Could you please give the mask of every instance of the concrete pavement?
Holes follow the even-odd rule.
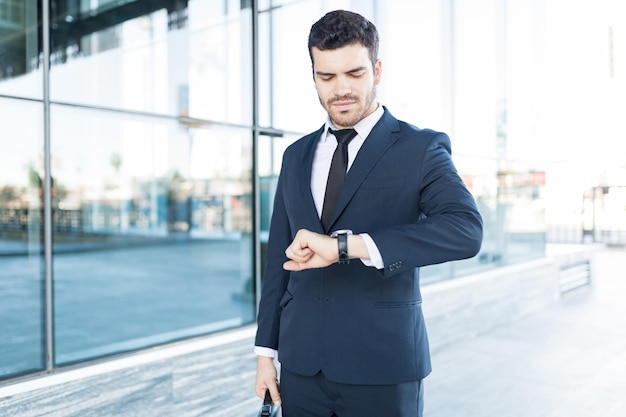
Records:
[[[597,252],[592,260],[592,285],[566,293],[560,301],[552,307],[495,329],[472,339],[449,345],[433,353],[433,372],[425,381],[425,417],[626,417],[626,280],[626,249],[615,249]]]
[[[425,380],[425,417],[626,417],[626,302],[626,248],[595,251],[592,260],[592,284],[569,292],[550,306],[460,341],[435,345],[432,354],[434,372]],[[143,358],[143,363],[125,368],[123,360],[136,361],[142,357],[131,357],[101,364],[102,372],[78,368],[76,372],[93,372],[91,378],[74,377],[72,371],[56,375],[62,381],[31,390],[19,386],[0,388],[0,416],[23,417],[90,417],[174,415],[184,417],[240,417],[255,416],[260,402],[253,394],[255,357],[252,350],[254,327],[250,326],[227,343],[208,348],[185,343],[151,352],[164,358],[159,360]],[[177,359],[170,361],[165,359],[171,349]],[[155,415],[155,409],[172,411]],[[190,352],[181,355],[180,348]],[[116,367],[124,370],[111,372]],[[210,339],[196,342],[209,343]]]

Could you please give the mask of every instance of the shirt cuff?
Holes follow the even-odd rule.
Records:
[[[277,351],[273,349],[265,347],[255,346],[254,351],[258,356],[262,356],[274,358],[277,356]]]
[[[361,259],[364,265],[370,267],[375,267],[378,269],[384,269],[384,265],[382,257],[378,248],[371,237],[366,233],[359,234],[363,239],[369,254],[369,259]]]

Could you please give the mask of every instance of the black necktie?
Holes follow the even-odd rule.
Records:
[[[338,144],[333,156],[327,182],[322,213],[321,220],[325,230],[328,232],[328,228],[330,225],[330,220],[342,190],[344,183],[347,170],[348,160],[348,144],[358,133],[353,129],[348,129],[336,130],[328,129],[337,139]]]

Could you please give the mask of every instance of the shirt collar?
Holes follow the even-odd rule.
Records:
[[[356,125],[352,126],[356,131],[359,136],[364,139],[369,135],[371,131],[384,114],[384,109],[382,105],[378,104],[376,110],[366,117],[358,122]],[[329,135],[328,128],[336,130],[336,128],[333,124],[329,117],[327,117],[324,130],[321,139],[322,142],[326,141]]]

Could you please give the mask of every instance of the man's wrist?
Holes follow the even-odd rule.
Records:
[[[257,358],[257,363],[272,363],[274,362],[274,358],[260,355],[258,355]]]

